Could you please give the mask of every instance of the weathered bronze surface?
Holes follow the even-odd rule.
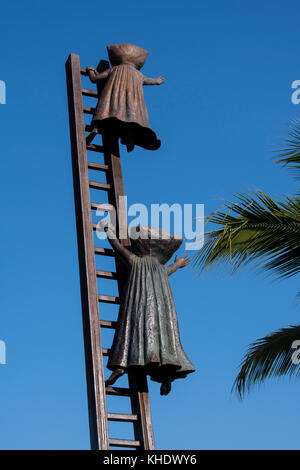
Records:
[[[151,128],[149,124],[147,108],[144,100],[143,85],[160,85],[166,80],[162,77],[154,78],[147,78],[140,71],[146,60],[148,53],[146,50],[131,44],[123,43],[125,44],[118,44],[107,47],[109,57],[112,67],[100,73],[95,71],[93,67],[88,67],[87,71],[92,82],[96,83],[102,82],[101,91],[96,109],[92,121],[92,135],[96,135],[96,133],[104,133],[113,135],[121,138],[121,143],[127,146],[127,151],[132,151],[135,145],[151,150],[155,150],[159,148],[161,144],[155,133]]]
[[[161,395],[167,395],[171,389],[171,382],[178,378],[184,378],[189,373],[194,372],[194,367],[186,355],[181,344],[175,307],[168,276],[189,263],[187,256],[177,259],[169,267],[164,265],[182,243],[182,239],[159,229],[151,227],[139,227],[138,231],[131,232],[131,251],[122,246],[115,236],[115,232],[111,226],[107,225],[104,229],[113,248],[126,266],[128,271],[127,282],[122,294],[117,327],[107,367],[114,372],[106,382],[107,386],[113,384],[119,376],[126,372],[147,373],[151,379],[161,383]],[[165,238],[168,233],[169,238]]]

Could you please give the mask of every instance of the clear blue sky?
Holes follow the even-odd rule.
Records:
[[[145,89],[151,123],[164,144],[156,153],[137,149],[131,154],[122,151],[125,185],[129,203],[204,203],[207,214],[238,190],[256,186],[277,197],[295,190],[295,184],[286,172],[272,162],[271,157],[290,119],[299,116],[300,107],[291,103],[291,82],[300,78],[299,59],[299,1],[251,1],[194,0],[87,2],[75,0],[44,2],[32,1],[1,2],[1,53],[0,78],[7,84],[7,105],[0,105],[1,133],[1,299],[0,338],[7,343],[7,365],[0,365],[0,445],[2,449],[88,449],[89,440],[79,281],[64,63],[71,51],[80,54],[82,66],[97,65],[99,58],[106,58],[106,45],[118,42],[132,42],[151,51],[143,71],[150,76],[165,75],[166,85]],[[175,384],[170,397],[160,397],[158,384],[149,384],[156,444],[159,449],[299,449],[299,381],[271,381],[241,403],[230,392],[240,359],[249,343],[274,329],[299,322],[300,312],[294,301],[299,286],[296,279],[274,283],[264,275],[246,269],[232,278],[224,272],[211,272],[198,279],[191,268],[173,275],[172,282],[184,348],[198,370],[194,375]],[[130,437],[124,424],[112,429],[112,437]]]

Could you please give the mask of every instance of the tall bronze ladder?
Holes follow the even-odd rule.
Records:
[[[86,74],[86,70],[80,67],[80,60],[78,54],[70,54],[66,64],[72,162],[79,262],[84,339],[91,447],[93,449],[107,450],[113,447],[154,450],[154,441],[147,381],[146,376],[138,376],[128,375],[128,387],[105,387],[103,356],[109,355],[109,349],[102,347],[101,338],[101,328],[115,329],[117,322],[101,319],[101,304],[106,303],[114,304],[118,310],[119,298],[124,283],[123,268],[119,260],[115,257],[115,272],[96,269],[96,256],[116,257],[112,249],[95,246],[93,231],[97,229],[97,224],[93,222],[92,211],[96,209],[108,211],[115,206],[117,231],[122,226],[127,226],[126,208],[120,202],[119,196],[124,196],[124,190],[118,140],[116,137],[102,135],[102,145],[87,143],[87,136],[91,129],[90,125],[85,124],[84,114],[93,114],[95,108],[83,105],[83,97],[99,98],[99,90],[90,90],[82,88],[81,76]],[[134,440],[123,438],[117,439],[109,437],[108,426],[109,421],[133,423]],[[110,413],[107,409],[107,395],[117,397],[128,397],[131,407],[131,413]],[[118,283],[119,296],[102,295],[98,291],[97,278],[110,279]],[[108,205],[91,201],[91,189],[107,192]],[[106,183],[89,180],[89,170],[104,172],[106,176]],[[103,163],[90,162],[88,156],[95,151],[97,156],[102,155]],[[107,61],[101,61],[97,70],[109,67]],[[125,247],[131,242],[128,238],[120,241]]]

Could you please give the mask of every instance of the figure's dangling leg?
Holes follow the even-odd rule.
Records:
[[[130,131],[127,133],[126,140],[127,152],[129,152],[133,151],[135,144],[134,145],[134,140],[133,136]]]
[[[125,373],[124,369],[115,369],[117,370],[113,371],[109,378],[105,381],[105,385],[108,386],[113,385],[120,376],[121,376]]]
[[[87,145],[91,144],[91,143],[95,137],[98,133],[98,130],[95,126],[92,131],[86,138],[86,143]]]
[[[171,387],[171,384],[172,380],[171,376],[168,376],[164,378],[162,383],[161,386],[160,391],[160,395],[168,395],[170,393],[172,385]]]

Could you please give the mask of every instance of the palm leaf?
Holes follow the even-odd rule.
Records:
[[[241,398],[256,385],[262,383],[265,379],[274,377],[285,376],[300,375],[300,368],[295,362],[296,348],[300,347],[300,325],[296,325],[278,330],[264,337],[259,339],[250,345],[249,349],[241,363],[241,369],[234,383],[233,388]],[[299,340],[299,345],[293,345],[293,342]]]
[[[287,146],[286,148],[280,149],[276,152],[279,152],[280,156],[276,163],[280,163],[284,165],[284,166],[288,165],[291,169],[297,178],[300,178],[300,119],[293,119],[289,125],[288,138],[284,139],[284,142],[286,142]]]
[[[281,202],[274,200],[261,191],[254,191],[249,195],[240,193],[236,197],[238,202],[229,202],[225,204],[226,211],[220,210],[207,217],[207,222],[220,226],[220,228],[205,233],[204,245],[193,257],[194,266],[202,271],[222,263],[231,267],[233,271],[241,266],[253,261],[256,265],[268,270],[275,271],[279,277],[292,276],[300,271],[300,198],[287,198]]]

